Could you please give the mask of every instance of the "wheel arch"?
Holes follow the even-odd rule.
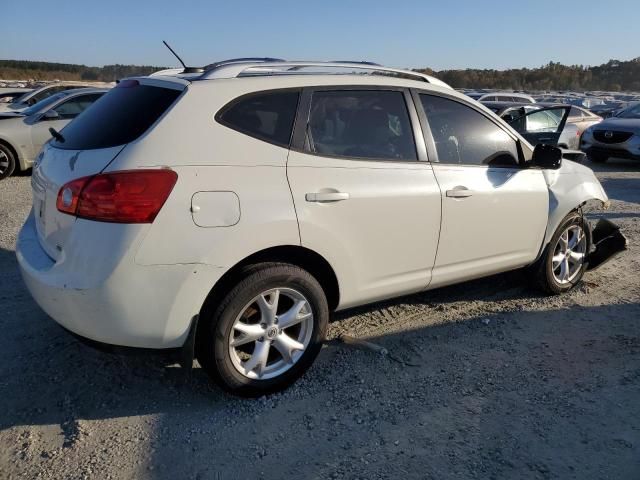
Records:
[[[261,263],[274,262],[280,262],[295,265],[306,270],[318,280],[326,295],[330,310],[335,310],[339,303],[340,297],[339,285],[336,273],[333,268],[325,258],[313,250],[298,245],[282,245],[264,249],[249,255],[229,269],[225,273],[214,285],[207,296],[199,314],[206,314],[216,303],[241,277],[248,267]]]

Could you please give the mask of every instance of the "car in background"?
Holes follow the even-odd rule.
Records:
[[[572,105],[569,112],[569,116],[567,120],[567,124],[571,124],[576,126],[578,131],[578,136],[582,134],[585,130],[591,126],[601,122],[603,118],[595,114],[584,108]],[[551,106],[558,106],[558,104],[548,103],[541,103],[539,104],[546,107]]]
[[[0,104],[0,112],[6,111],[11,112],[19,112],[26,109],[47,98],[57,93],[68,90],[82,88],[96,88],[89,85],[74,83],[56,83],[54,84],[47,85],[25,93],[6,104]]]
[[[600,105],[596,105],[588,109],[593,113],[603,118],[608,118],[614,116],[628,106],[629,106],[629,102],[625,101],[609,101],[604,104]]]
[[[0,180],[9,176],[17,169],[23,171],[31,167],[37,154],[51,137],[50,128],[59,131],[102,96],[108,89],[87,88],[70,90],[58,93],[43,100],[21,112],[8,112],[0,113]]]
[[[540,143],[557,146],[564,149],[577,150],[579,146],[579,132],[577,126],[568,122],[571,106],[556,105],[548,106],[537,104],[515,104],[507,102],[483,102],[484,105],[495,113],[525,138],[533,145]]]
[[[532,96],[525,94],[510,92],[495,92],[482,95],[476,100],[482,103],[491,101],[492,102],[501,102],[524,103],[536,103],[536,100]]]
[[[24,88],[0,88],[0,104],[7,103],[11,102],[14,99],[26,94],[27,93],[32,91],[32,89]]]
[[[582,136],[580,147],[587,155],[590,160],[596,163],[603,163],[612,157],[640,160],[640,102],[633,104],[621,111],[614,117],[607,118],[600,123],[585,130]]]

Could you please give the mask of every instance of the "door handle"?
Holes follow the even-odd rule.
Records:
[[[450,198],[465,198],[470,197],[473,195],[473,191],[470,190],[465,187],[457,187],[449,191],[448,189],[446,192],[446,196]]]
[[[305,196],[305,200],[308,202],[335,202],[339,201],[348,200],[350,197],[349,193],[343,192],[318,192],[316,193],[307,193]]]

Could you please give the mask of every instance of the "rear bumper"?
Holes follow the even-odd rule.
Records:
[[[218,272],[200,265],[165,265],[141,266],[134,262],[135,240],[125,248],[114,247],[108,251],[88,235],[82,235],[83,225],[76,224],[81,241],[70,241],[73,245],[73,259],[64,255],[56,262],[45,253],[37,237],[33,212],[28,218],[19,235],[16,250],[19,267],[26,286],[39,306],[60,325],[78,335],[97,342],[120,346],[157,349],[181,347],[187,338],[193,317],[197,315],[212,284]],[[112,224],[100,224],[90,222],[95,236],[99,237],[101,228],[118,229]],[[109,242],[121,243],[111,235]],[[138,231],[133,237],[143,236],[144,231]],[[86,258],[94,259],[91,265]]]

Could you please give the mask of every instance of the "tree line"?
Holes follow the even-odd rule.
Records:
[[[527,68],[503,70],[479,69],[451,70],[435,71],[427,68],[417,70],[434,76],[456,88],[481,88],[527,90],[533,91],[562,90],[582,91],[591,90],[614,91],[640,91],[640,57],[627,61],[612,60],[599,66],[565,65],[553,62],[538,68]]]
[[[107,65],[100,67],[90,67],[85,65],[57,63],[36,61],[12,60],[0,60],[0,79],[27,80],[64,80],[97,81],[111,82],[125,77],[149,74],[167,67],[127,65]]]
[[[627,61],[612,60],[599,66],[565,65],[553,62],[538,68],[526,68],[503,70],[481,69],[449,70],[435,71],[429,68],[415,69],[436,77],[456,88],[482,88],[528,90],[566,90],[579,91],[592,90],[615,91],[640,91],[640,57]],[[146,75],[166,67],[126,65],[117,64],[94,67],[83,65],[21,60],[0,60],[0,78],[9,79],[106,81],[112,81],[129,76]]]

